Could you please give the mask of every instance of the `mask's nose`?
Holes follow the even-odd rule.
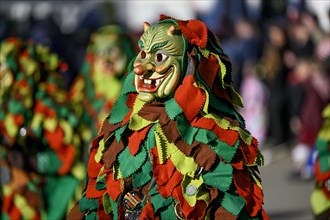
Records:
[[[155,65],[149,62],[145,64],[139,63],[134,63],[134,73],[137,75],[145,75],[153,73],[155,70]]]

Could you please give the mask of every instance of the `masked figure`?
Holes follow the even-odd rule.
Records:
[[[79,146],[80,138],[73,132],[77,127],[78,122],[70,106],[67,93],[63,87],[64,83],[62,75],[67,73],[67,65],[59,59],[57,55],[49,52],[47,47],[27,41],[22,41],[16,38],[9,38],[2,41],[0,45],[1,50],[0,59],[1,63],[0,78],[1,89],[0,96],[0,140],[1,202],[1,219],[60,219],[65,217],[68,209],[77,199],[75,195],[78,185],[83,179],[84,166],[79,162],[80,152],[75,146]]]
[[[144,32],[138,43],[140,50],[131,66],[121,94],[117,100],[109,117],[104,121],[102,129],[91,145],[88,167],[88,181],[82,197],[77,205],[73,208],[69,217],[79,217],[89,219],[245,219],[269,219],[262,208],[263,194],[258,168],[263,162],[263,158],[258,149],[257,140],[245,129],[244,120],[235,109],[236,105],[242,106],[241,98],[234,90],[231,84],[231,65],[229,59],[222,50],[218,40],[200,20],[180,21],[161,14],[160,21],[154,25],[144,24]]]
[[[314,166],[316,184],[311,196],[311,204],[314,216],[316,220],[326,219],[330,219],[330,165],[329,161],[330,157],[330,112],[330,103],[324,109],[322,115],[324,120],[321,128],[317,136],[316,143],[316,147],[317,157],[316,162]]]
[[[131,40],[119,26],[109,25],[101,28],[95,33],[91,37],[90,43],[87,49],[86,58],[80,73],[76,78],[70,90],[71,99],[75,108],[81,124],[79,131],[82,135],[84,143],[90,144],[92,137],[96,136],[101,126],[103,121],[108,115],[111,110],[116,99],[121,92],[123,80],[126,75],[128,62],[132,59],[134,55],[133,44]]]

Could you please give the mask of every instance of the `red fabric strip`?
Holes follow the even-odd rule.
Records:
[[[246,144],[244,141],[241,141],[240,144],[240,148],[242,151],[244,158],[248,165],[252,165],[256,159],[258,152],[257,146],[251,145]]]
[[[130,152],[133,156],[135,156],[137,152],[138,152],[140,148],[139,149],[142,140],[144,140],[149,130],[152,125],[150,125],[146,127],[139,131],[134,131],[128,138],[128,144]]]
[[[193,85],[194,81],[194,79],[192,75],[190,75],[185,77],[182,84],[180,85],[175,93],[174,97],[176,101],[182,109],[184,113],[188,120],[189,121],[190,121],[199,113],[203,106],[205,102],[206,98],[206,96],[203,90],[198,88]],[[186,96],[190,94],[193,94],[193,101]]]
[[[247,169],[242,169],[244,170],[234,170],[233,175],[233,177],[234,183],[237,189],[238,194],[244,198],[246,202],[246,209],[249,214],[253,217],[257,215],[257,214],[262,208],[263,196],[262,189],[261,189],[252,181],[248,171]]]
[[[228,129],[228,130],[223,129],[217,125],[215,121],[212,119],[205,118],[203,117],[198,117],[200,118],[195,118],[195,119],[191,121],[191,125],[195,127],[206,129],[211,131],[215,133],[220,140],[226,143],[231,146],[234,146],[239,136],[238,132],[233,130]]]
[[[209,58],[202,57],[200,61],[199,69],[198,69],[200,74],[203,79],[211,90],[213,88],[213,84],[218,73],[219,65],[217,59],[212,55],[210,55]]]
[[[95,158],[95,154],[97,153],[97,149],[93,149],[90,153],[90,154],[87,167],[88,171],[88,176],[91,178],[96,178],[98,175],[102,166],[100,163],[96,162],[94,158]]]
[[[101,190],[100,191],[95,188],[96,186],[96,179],[90,178],[88,182],[87,188],[86,191],[86,198],[97,198],[102,197],[102,196],[106,190],[105,189]]]
[[[121,192],[121,180],[114,180],[113,176],[113,172],[108,172],[106,176],[106,189],[110,197],[115,201],[120,194]]]

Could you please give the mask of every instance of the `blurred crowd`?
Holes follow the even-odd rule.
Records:
[[[65,112],[74,112],[70,120],[67,115],[57,115],[60,128],[66,131],[72,130],[82,136],[66,138],[69,145],[79,145],[72,148],[79,152],[68,162],[62,152],[58,153],[58,148],[51,143],[51,133],[43,141],[45,152],[54,151],[58,158],[44,154],[34,160],[42,161],[45,157],[52,161],[69,163],[72,169],[77,166],[76,160],[85,162],[86,156],[81,155],[79,147],[87,145],[96,134],[102,120],[118,95],[125,72],[124,67],[136,53],[137,37],[141,34],[143,21],[153,22],[157,20],[160,13],[184,19],[195,18],[202,20],[219,38],[224,51],[231,59],[233,66],[232,74],[235,87],[239,90],[243,98],[245,107],[239,110],[246,120],[247,128],[259,141],[261,148],[285,143],[292,148],[293,173],[302,178],[311,178],[313,174],[314,147],[318,132],[322,125],[322,111],[330,101],[330,2],[321,0],[273,0],[261,1],[255,0],[215,1],[179,1],[180,6],[162,1],[119,1],[30,1],[20,2],[0,0],[0,30],[1,54],[6,50],[13,61],[1,61],[0,87],[1,105],[10,105],[4,100],[21,100],[14,91],[14,87],[30,82],[28,78],[35,80],[29,92],[44,101],[40,94],[57,92],[61,90],[44,85],[40,87],[51,90],[44,92],[34,83],[44,84],[53,78],[33,75],[18,77],[23,71],[20,57],[28,56],[39,66],[42,72],[53,72],[53,69],[45,68],[45,60],[31,50],[40,50],[38,45],[48,48],[46,54],[56,54],[65,65],[58,62],[59,75],[64,79],[59,84],[70,99],[71,105]],[[21,125],[17,124],[17,131],[14,135],[5,122],[10,114],[13,121],[18,122],[18,111],[5,108],[0,111],[1,146],[15,143],[15,135],[26,136]],[[29,160],[29,177],[32,182],[36,180],[30,176],[31,172],[46,174],[54,181],[54,173],[63,176],[68,176],[70,172],[74,178],[67,178],[60,181],[71,181],[72,189],[81,177],[58,165],[58,170],[49,170],[39,167]],[[46,114],[37,98],[31,98],[31,103],[21,107],[23,118],[30,121],[38,121],[33,115],[37,112]],[[9,86],[11,93],[6,93],[5,86],[10,83],[4,72],[4,64],[9,62],[15,66],[10,66],[16,86]],[[17,154],[9,153],[9,147],[0,151],[2,157],[21,157]],[[53,110],[64,105],[63,100],[54,102]],[[48,181],[47,193],[54,189],[53,182]],[[19,48],[13,52],[9,52],[8,45]],[[1,171],[1,182],[6,184],[6,178]],[[59,200],[48,201],[51,208]],[[109,71],[110,78],[99,73]],[[123,60],[126,59],[122,67],[115,66]],[[43,125],[46,133],[46,132],[50,125]],[[5,138],[11,133],[11,141]],[[140,26],[134,25],[142,19]],[[74,196],[75,191],[71,189],[70,193]],[[31,111],[32,103],[36,109]],[[10,203],[8,198],[2,201]],[[105,84],[112,80],[113,84]],[[64,124],[71,123],[71,127]]]

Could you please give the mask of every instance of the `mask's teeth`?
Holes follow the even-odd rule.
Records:
[[[162,80],[158,79],[155,81],[155,86],[157,87],[160,83],[161,81]]]
[[[139,76],[140,79],[144,79],[143,78],[142,74],[141,76]]]
[[[144,79],[144,84],[146,84],[150,85],[152,81],[147,79]]]

